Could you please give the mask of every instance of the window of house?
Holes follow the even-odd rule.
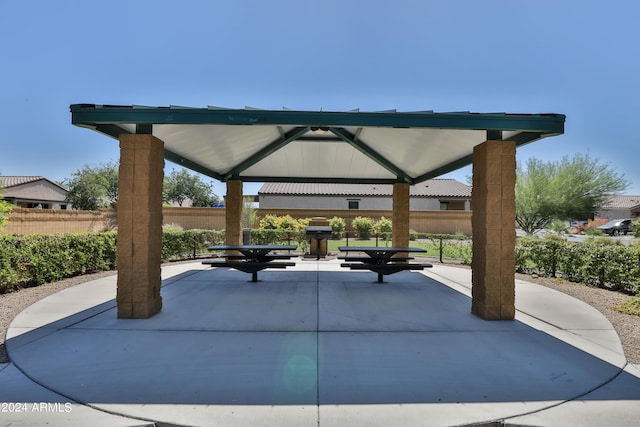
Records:
[[[359,209],[359,200],[348,200],[348,209]]]
[[[441,200],[440,205],[440,210],[448,210],[448,207],[449,203],[447,202],[442,202]]]

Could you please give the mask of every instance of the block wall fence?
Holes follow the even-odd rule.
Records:
[[[79,232],[97,232],[117,228],[117,215],[115,209],[107,209],[95,211],[27,209],[13,209],[9,215],[9,221],[0,234],[49,234]],[[472,211],[422,211],[411,210],[409,218],[411,230],[422,233],[460,233],[471,235],[471,221]],[[180,226],[184,229],[206,229],[221,230],[225,228],[225,208],[195,208],[163,207],[163,224]],[[357,216],[368,217],[377,220],[383,216],[392,219],[392,210],[328,210],[306,209],[256,209],[258,220],[267,215],[289,215],[296,219],[316,217],[325,217],[330,219],[335,216],[343,218],[346,222],[347,230],[351,231],[351,223]]]

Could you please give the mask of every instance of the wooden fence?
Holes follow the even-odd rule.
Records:
[[[51,210],[41,209],[14,209],[9,215],[9,222],[4,228],[1,234],[48,234],[78,232],[94,232],[117,228],[117,218],[115,210],[109,209],[94,211]],[[410,229],[417,232],[434,233],[462,233],[471,236],[471,211],[410,211]],[[225,208],[192,208],[164,207],[163,212],[163,224],[174,225],[187,229],[199,228],[221,230],[225,228]],[[377,221],[380,217],[392,218],[392,210],[321,210],[299,209],[257,209],[258,220],[266,215],[290,215],[295,218],[325,217],[329,219],[336,217],[344,218],[348,230],[351,230],[351,222],[358,216],[369,217]]]

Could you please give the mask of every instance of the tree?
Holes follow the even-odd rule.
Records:
[[[64,180],[63,183],[68,189],[68,193],[66,198],[66,202],[72,205],[74,209],[87,210],[94,210],[111,207],[118,201],[118,164],[112,161],[94,166],[85,165],[83,168],[73,173],[71,177]]]
[[[4,189],[0,181],[0,232],[2,229],[8,222],[8,214],[15,206],[3,200],[2,199],[2,193]]]
[[[252,228],[257,222],[257,213],[252,197],[243,197],[242,224],[242,228]]]
[[[624,191],[630,185],[623,177],[611,169],[608,164],[602,164],[586,155],[576,154],[571,160],[566,156],[559,162],[543,162],[534,158],[528,159],[526,171],[519,166],[516,184],[516,222],[521,229],[530,234],[543,227],[554,219],[565,220],[590,218],[607,200],[610,196]]]
[[[175,170],[165,177],[163,188],[163,198],[165,202],[174,202],[181,206],[185,200],[191,200],[193,207],[209,207],[215,204],[219,203],[219,198],[213,193],[212,184],[208,184],[204,182],[196,175],[192,175],[184,168],[179,171]]]

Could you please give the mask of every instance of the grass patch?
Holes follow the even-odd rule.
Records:
[[[625,314],[640,316],[640,297],[636,296],[635,297],[631,297],[626,300],[620,305],[614,309]]]
[[[460,260],[466,264],[470,264],[471,258],[471,245],[470,241],[460,242],[444,241],[442,248],[442,252],[443,259],[451,259]],[[425,249],[427,252],[418,256],[434,257],[436,258],[440,257],[440,246],[438,241],[410,241],[408,246]],[[349,246],[382,247],[392,247],[391,241],[378,240],[377,245],[375,239],[349,239]],[[328,252],[339,252],[339,246],[347,246],[346,239],[334,240],[329,239],[328,242]]]
[[[376,239],[363,239],[349,238],[349,246],[358,246],[373,247],[377,246],[382,247],[391,247],[393,242],[379,239],[376,246]],[[341,239],[337,240],[329,239],[328,242],[328,251],[333,252],[339,252],[339,246],[347,246],[346,239]],[[411,241],[409,245],[411,247],[422,247],[417,242]]]

